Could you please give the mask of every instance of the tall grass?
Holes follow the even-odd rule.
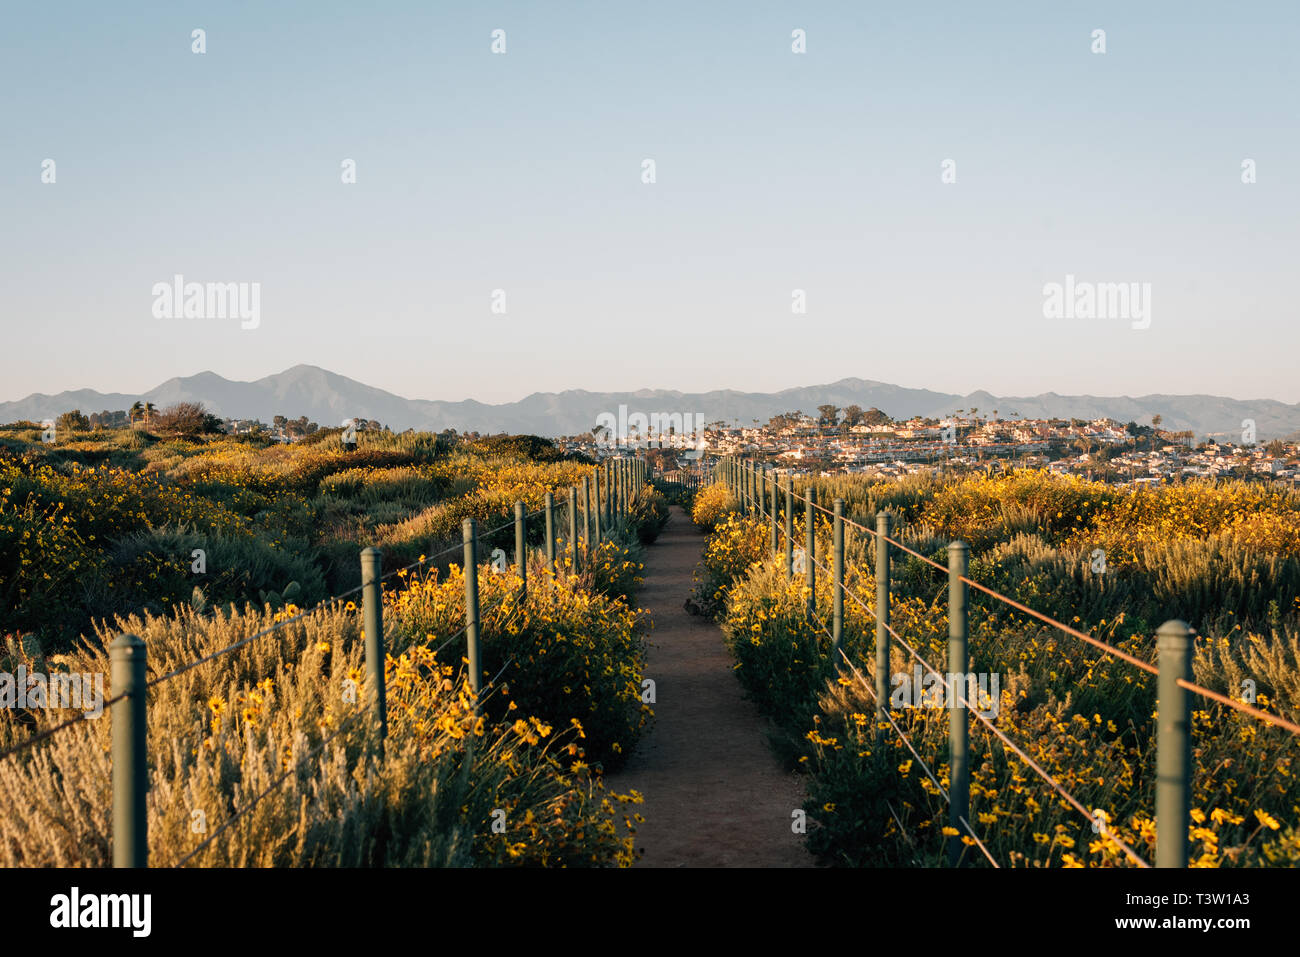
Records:
[[[440,656],[412,637],[426,622],[396,615],[392,624],[399,639],[387,664],[389,736],[380,761],[361,649],[356,608],[337,604],[313,612],[213,661],[197,666],[151,689],[148,704],[150,864],[158,867],[181,863],[211,836],[215,839],[191,861],[201,866],[452,866],[472,864],[625,864],[631,861],[630,812],[621,815],[615,805],[633,803],[637,796],[608,794],[584,758],[582,722],[540,720],[518,705],[508,689],[498,689],[491,700],[498,719],[476,716],[454,649]],[[110,862],[110,722],[106,717],[81,722],[0,763],[0,862],[8,866],[107,866]],[[180,607],[168,616],[129,617],[70,654],[41,658],[24,649],[13,651],[29,668],[109,675],[107,644],[118,628],[144,638],[149,654],[149,675],[154,678],[234,643],[296,611],[217,613],[207,616]],[[32,711],[0,715],[0,749],[67,717],[59,712]],[[535,589],[535,613],[582,604],[583,598],[556,587]],[[484,640],[495,650],[510,632],[485,621]],[[505,831],[493,827],[495,810],[505,810]]]

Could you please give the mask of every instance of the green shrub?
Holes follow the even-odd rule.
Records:
[[[642,701],[642,682],[645,653],[642,621],[624,602],[567,585],[563,578],[549,576],[539,567],[530,570],[526,600],[518,600],[519,579],[512,571],[493,575],[487,565],[479,573],[479,592],[483,631],[495,637],[480,644],[484,682],[499,673],[517,707],[558,728],[579,721],[585,738],[583,744],[589,758],[609,769],[621,766],[650,720],[652,709]],[[435,648],[451,637],[451,648],[440,656],[442,660],[459,660],[466,641],[456,636],[464,627],[464,580],[455,566],[446,578],[431,576],[411,581],[408,587],[387,597],[394,611],[390,622],[396,652],[418,643]],[[507,716],[495,703],[491,712],[500,719]]]
[[[670,507],[665,496],[650,485],[641,490],[630,512],[628,519],[642,545],[648,545],[654,542],[670,518]]]

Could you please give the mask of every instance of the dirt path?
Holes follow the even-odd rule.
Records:
[[[674,506],[672,520],[646,553],[645,584],[636,599],[654,618],[645,675],[656,682],[655,724],[622,771],[609,777],[607,785],[622,793],[634,788],[646,798],[635,843],[645,851],[639,867],[773,867],[813,866],[799,836],[791,832],[792,810],[803,807],[804,789],[798,776],[783,772],[763,737],[765,724],[752,703],[744,699],[720,630],[708,620],[688,614],[682,606],[692,590],[692,576],[705,539],[681,509]]]

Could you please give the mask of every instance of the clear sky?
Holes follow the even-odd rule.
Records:
[[[0,23],[0,400],[83,387],[132,393],[203,369],[246,380],[309,362],[409,397],[508,401],[538,390],[655,388],[772,390],[854,376],[952,392],[1125,394],[1199,392],[1300,402],[1300,268],[1300,4],[1289,2],[657,2],[170,2],[9,4]],[[156,319],[152,287],[178,273],[190,281],[260,282],[260,321]],[[1075,281],[1150,283],[1150,328],[1113,318],[1045,318],[1043,285]],[[806,290],[807,314],[791,313],[793,289]],[[806,30],[807,53],[791,52],[793,29]],[[341,183],[343,160],[356,160],[356,184]],[[206,30],[206,54],[192,53],[193,29]],[[940,182],[943,160],[956,161],[956,183]],[[506,314],[492,313],[492,290],[505,290]],[[1245,158],[1255,160],[1257,183],[1241,183]],[[491,52],[493,30],[505,30],[506,53]],[[641,182],[645,158],[656,161],[656,183]],[[1097,28],[1106,30],[1106,53],[1091,52]],[[56,182],[42,183],[44,160],[55,160]]]

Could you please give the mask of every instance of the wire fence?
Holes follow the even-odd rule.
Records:
[[[227,817],[216,830],[174,864],[182,867],[211,846],[215,840],[367,714],[377,715],[380,738],[387,737],[383,611],[383,582],[405,576],[459,550],[466,578],[465,623],[434,648],[435,655],[463,638],[467,644],[468,677],[476,711],[500,688],[499,681],[516,659],[512,655],[484,687],[479,667],[479,629],[483,616],[495,612],[509,600],[514,604],[498,627],[503,630],[520,614],[528,594],[528,522],[540,516],[544,519],[544,553],[548,578],[558,583],[561,568],[577,574],[581,562],[630,518],[651,475],[645,461],[622,457],[594,469],[578,485],[567,487],[567,502],[557,502],[553,490],[546,491],[544,506],[526,513],[523,501],[515,503],[515,518],[480,533],[476,518],[464,519],[461,542],[381,575],[382,552],[372,547],[361,552],[362,584],[279,620],[272,625],[153,678],[148,678],[145,643],[135,635],[120,634],[110,645],[110,688],[117,693],[101,705],[111,713],[113,814],[112,851],[114,867],[142,867],[148,864],[146,796],[147,790],[147,692],[188,672],[235,652],[360,593],[368,687],[372,690],[367,701],[254,797]],[[480,607],[477,588],[480,538],[489,538],[511,528],[515,529],[515,562],[522,584],[485,608]],[[17,756],[90,717],[86,711],[0,751],[0,761]],[[560,547],[569,554],[561,559]]]
[[[1187,867],[1191,784],[1190,736],[1191,714],[1190,696],[1198,696],[1295,735],[1300,733],[1300,724],[1201,686],[1191,680],[1192,630],[1182,620],[1167,621],[1157,632],[1158,664],[1152,664],[1040,612],[969,577],[967,547],[959,541],[949,542],[947,567],[889,535],[890,516],[881,513],[876,530],[845,517],[841,499],[830,509],[817,502],[815,485],[805,496],[794,492],[792,476],[786,475],[784,485],[756,463],[729,457],[719,461],[715,474],[737,500],[743,513],[769,523],[771,553],[778,559],[784,549],[787,579],[801,572],[809,589],[808,615],[832,643],[831,657],[838,669],[840,658],[876,702],[877,726],[891,728],[920,764],[949,807],[952,833],[964,831],[994,867],[999,866],[969,823],[969,774],[967,714],[972,716],[1064,802],[1078,812],[1138,868],[1151,864],[1009,737],[959,687],[964,682],[970,690],[967,642],[967,589],[971,589],[1157,678],[1157,699],[1156,867]],[[938,680],[955,715],[949,741],[951,788],[944,789],[912,741],[894,719],[884,690],[889,686],[889,647],[895,643]],[[890,624],[891,555],[894,551],[913,557],[948,577],[949,674],[937,670]],[[848,598],[876,622],[875,687],[843,650],[843,599]],[[845,530],[863,533],[877,544],[875,578],[877,585],[876,607],[872,607],[851,588],[845,560]],[[816,576],[818,569],[833,581],[833,626],[829,630],[816,612]],[[833,556],[831,569],[816,557],[818,523],[830,526]],[[799,545],[794,536],[795,502],[804,505],[804,543]],[[950,840],[947,859],[954,865],[961,861],[960,844]]]

